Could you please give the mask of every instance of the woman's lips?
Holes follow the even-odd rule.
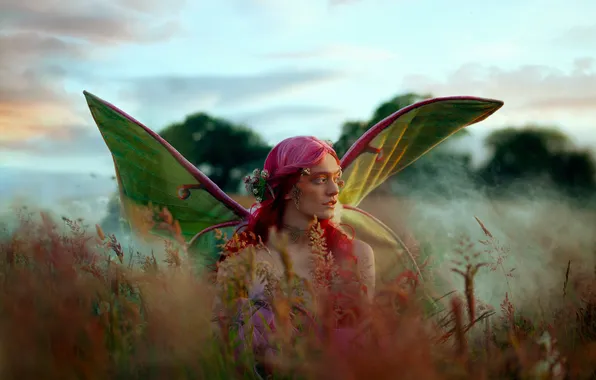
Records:
[[[334,208],[337,202],[337,200],[333,200],[329,201],[323,204],[325,206],[330,208]]]

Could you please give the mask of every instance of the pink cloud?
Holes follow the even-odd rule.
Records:
[[[507,70],[490,66],[475,64],[464,65],[443,79],[437,79],[427,75],[410,75],[405,77],[404,82],[405,87],[422,92],[429,92],[436,96],[455,95],[460,94],[480,96],[500,99],[505,101],[503,112],[512,116],[533,117],[540,119],[565,116],[574,117],[580,114],[593,119],[596,115],[596,60],[592,58],[583,58],[575,60],[571,69],[564,70],[542,65],[525,65],[512,70]]]
[[[83,121],[72,101],[72,95],[65,90],[65,82],[73,71],[89,62],[97,52],[119,44],[134,43],[148,43],[170,38],[181,30],[176,16],[182,1],[176,0],[167,4],[157,0],[109,0],[105,1],[87,0],[76,2],[61,0],[6,0],[0,3],[0,23],[3,27],[0,36],[0,133],[1,141],[26,139],[37,136],[53,137],[62,124],[82,125]]]

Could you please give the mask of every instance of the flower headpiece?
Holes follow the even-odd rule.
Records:
[[[245,187],[247,191],[255,196],[257,203],[262,202],[265,198],[266,192],[268,189],[272,197],[274,196],[273,191],[267,181],[269,174],[267,170],[263,170],[255,169],[253,172],[253,176],[246,176],[244,179]]]

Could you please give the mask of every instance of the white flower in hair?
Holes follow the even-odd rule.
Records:
[[[269,174],[267,170],[263,170],[261,173],[261,177],[264,179],[267,179],[269,176]]]
[[[257,168],[258,169],[254,169],[253,174],[253,176],[258,177],[260,173],[259,169]]]

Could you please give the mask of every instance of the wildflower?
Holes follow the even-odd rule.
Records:
[[[97,224],[96,225],[96,231],[98,236],[102,241],[106,238],[104,233],[101,227]]]

